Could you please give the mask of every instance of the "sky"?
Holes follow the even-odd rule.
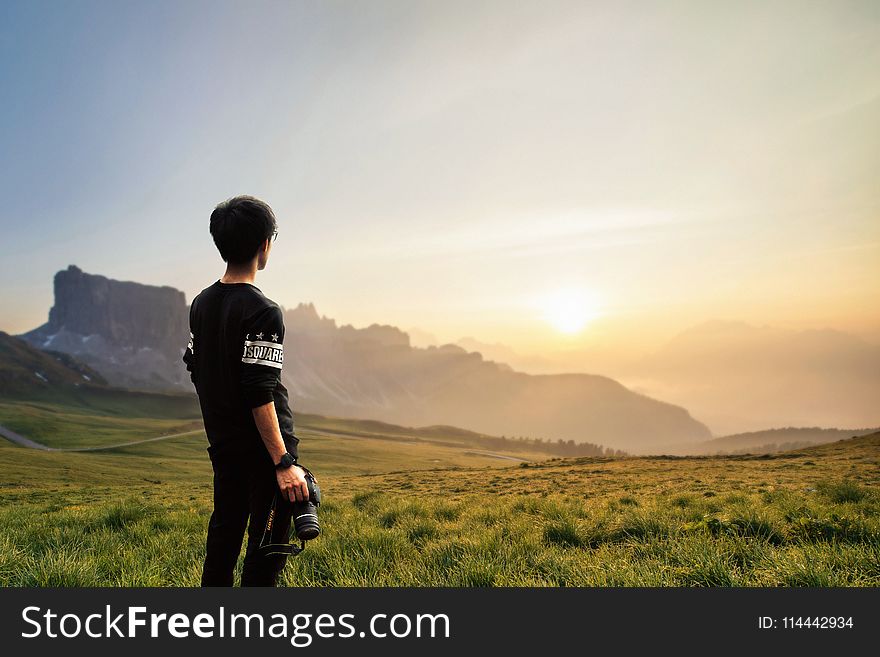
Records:
[[[0,330],[21,333],[47,321],[54,273],[74,263],[87,272],[181,289],[189,300],[225,271],[207,230],[213,205],[239,193],[266,199],[279,219],[279,236],[257,286],[286,308],[313,301],[319,313],[358,327],[376,323],[419,328],[449,342],[467,336],[534,354],[601,344],[621,350],[650,348],[693,324],[716,318],[791,328],[838,328],[880,343],[880,3],[876,2],[351,2],[5,2],[0,5],[0,231]]]

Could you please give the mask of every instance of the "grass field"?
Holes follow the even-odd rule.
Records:
[[[0,424],[50,447],[59,448],[76,448],[84,446],[103,446],[150,438],[161,435],[180,432],[203,426],[200,419],[181,417],[147,417],[108,413],[97,413],[93,410],[65,406],[47,402],[0,402]]]
[[[416,434],[325,418],[299,424],[302,460],[318,474],[326,500],[320,511],[324,533],[285,568],[285,583],[298,585],[531,586],[878,586],[880,575],[880,434],[769,456],[575,458],[518,463],[465,448],[454,435]],[[96,453],[39,452],[0,443],[0,584],[8,586],[197,586],[211,495],[211,474],[202,433]]]

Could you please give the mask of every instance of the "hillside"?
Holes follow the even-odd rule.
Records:
[[[135,391],[109,386],[101,375],[68,354],[37,349],[20,339],[0,331],[0,423],[37,441],[64,435],[66,440],[76,441],[80,435],[85,439],[104,434],[113,439],[118,431],[122,437],[156,435],[156,428],[181,426],[181,421],[192,421],[201,418],[198,401],[194,394]]]
[[[880,430],[872,433],[847,439],[842,439],[829,443],[797,449],[787,453],[793,456],[800,455],[813,455],[821,458],[854,460],[859,459],[869,460],[875,467],[880,465]],[[875,476],[879,473],[875,471]]]
[[[792,450],[816,444],[821,444],[876,432],[878,428],[845,429],[810,427],[787,427],[729,435],[695,444],[673,445],[664,447],[663,452],[671,454],[703,454],[712,455],[756,453],[772,453]]]
[[[0,399],[0,440],[4,434],[15,442],[16,438],[7,432],[13,432],[52,450],[103,450],[137,441],[147,441],[184,432],[204,434],[198,407],[189,396],[136,392],[108,388],[100,390],[101,397],[94,392],[81,393],[80,404],[66,404],[39,398]],[[449,426],[407,427],[374,421],[327,417],[320,415],[297,413],[295,417],[297,436],[312,436],[377,441],[393,443],[417,461],[428,457],[438,449],[471,457],[467,462],[492,460],[513,461],[544,458],[551,456],[624,455],[619,451],[588,443],[551,443],[492,436]]]
[[[22,340],[0,331],[0,395],[7,396],[25,395],[54,388],[69,388],[106,386],[106,381],[98,372],[65,353],[48,350],[38,350]]]

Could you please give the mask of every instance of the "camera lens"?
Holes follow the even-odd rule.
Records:
[[[305,541],[315,539],[320,533],[320,527],[318,521],[316,506],[309,502],[300,502],[295,505],[294,510],[294,529],[297,537],[301,540]]]
[[[293,520],[293,528],[296,535],[300,540],[305,541],[317,538],[321,532],[317,514],[317,508],[321,503],[321,495],[320,488],[311,472],[306,471],[306,479],[309,496],[308,500],[295,503],[292,510]]]

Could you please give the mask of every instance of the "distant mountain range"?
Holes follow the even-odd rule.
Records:
[[[634,393],[610,378],[586,374],[544,375],[535,376],[513,371],[508,365],[484,360],[481,355],[451,344],[423,349],[410,346],[408,335],[395,327],[374,325],[359,330],[347,325],[337,327],[332,319],[319,317],[312,303],[285,312],[286,332],[295,347],[285,359],[284,378],[296,401],[311,412],[377,419],[409,425],[452,424],[487,433],[592,442],[630,451],[645,449],[672,436],[684,436],[683,441],[695,441],[711,437],[707,428],[689,416],[686,410]]]
[[[479,352],[485,359],[505,363],[513,369],[529,373],[538,374],[566,373],[572,370],[571,366],[564,367],[550,359],[541,356],[520,354],[508,346],[501,343],[486,343],[471,337],[462,337],[454,343],[468,351]]]
[[[424,348],[411,347],[409,336],[396,327],[376,324],[358,329],[319,315],[311,302],[285,311],[286,357],[282,376],[292,396],[295,411],[371,419],[413,426],[440,424],[454,425],[489,434],[595,443],[632,452],[649,451],[656,444],[700,442],[712,437],[707,427],[690,416],[686,409],[636,393],[609,377],[587,374],[529,375],[453,344]],[[35,347],[69,353],[103,375],[111,384],[150,390],[193,390],[180,358],[188,338],[188,309],[182,292],[166,286],[160,287],[118,281],[87,273],[72,265],[54,276],[55,302],[47,323],[20,336]]]
[[[489,344],[463,337],[455,343],[471,351],[478,351],[487,359],[503,361],[517,370],[537,374],[589,371],[611,377],[637,392],[685,407],[719,435],[761,431],[769,427],[830,427],[839,426],[868,427],[880,425],[880,345],[842,331],[830,329],[788,330],[736,321],[712,320],[687,328],[648,355],[617,352],[599,346],[538,356],[519,353],[502,343]]]
[[[653,354],[613,372],[624,382],[646,393],[687,407],[720,434],[762,430],[768,427],[877,426],[880,421],[880,347],[838,330],[788,330],[733,321],[709,321],[682,332]]]

